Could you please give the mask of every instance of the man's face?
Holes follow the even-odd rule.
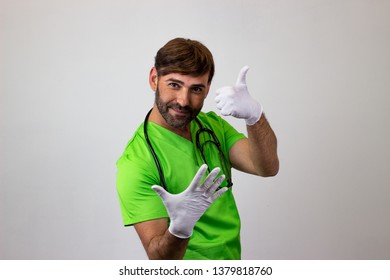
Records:
[[[156,81],[156,91],[155,102],[160,113],[168,125],[174,128],[183,129],[197,116],[203,107],[203,103],[209,91],[208,74],[198,77],[173,73],[157,78]]]

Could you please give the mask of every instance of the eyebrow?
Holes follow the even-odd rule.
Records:
[[[169,79],[165,81],[168,82],[172,82],[177,83],[181,85],[184,85],[184,82],[183,81],[172,78]],[[200,87],[204,88],[207,87],[203,84],[202,83],[198,84],[194,84],[190,86],[192,87]]]

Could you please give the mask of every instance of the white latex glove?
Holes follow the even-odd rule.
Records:
[[[185,239],[191,236],[194,228],[195,224],[212,203],[225,192],[228,188],[224,187],[217,191],[216,190],[223,181],[226,176],[222,175],[215,180],[220,171],[220,168],[214,168],[201,185],[201,181],[207,169],[207,165],[203,164],[199,169],[188,188],[180,194],[170,194],[165,189],[160,186],[155,185],[151,187],[161,198],[165,206],[171,221],[168,229],[171,234],[177,237]]]
[[[225,87],[221,88],[216,91],[217,95],[215,99],[218,109],[221,110],[221,114],[225,116],[233,116],[237,118],[245,119],[247,125],[252,125],[256,123],[260,118],[263,110],[261,104],[251,97],[248,91],[246,81],[246,75],[249,68],[248,66],[244,66],[240,71],[235,86],[231,87]]]

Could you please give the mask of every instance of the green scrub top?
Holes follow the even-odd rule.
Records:
[[[124,225],[129,226],[141,222],[161,218],[169,218],[161,199],[150,187],[154,185],[160,185],[160,177],[153,158],[145,140],[143,129],[143,124],[141,124],[127,146],[124,152],[117,162],[117,188]],[[240,259],[241,254],[240,235],[240,219],[231,188],[210,206],[196,224],[193,233],[188,244],[184,259]],[[170,193],[180,193],[188,187],[199,168],[204,162],[196,146],[195,136],[199,128],[197,122],[192,120],[191,125],[192,142],[152,122],[148,122],[147,126],[149,138],[161,164],[167,186]],[[215,134],[221,144],[221,148],[227,159],[230,148],[239,140],[245,137],[242,133],[238,133],[233,127],[213,112],[205,113],[201,112],[198,117],[204,127],[211,129]],[[227,168],[231,168],[229,161]]]

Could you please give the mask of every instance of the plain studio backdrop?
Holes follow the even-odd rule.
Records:
[[[215,56],[216,76],[203,110],[217,110],[214,104],[215,89],[234,84],[240,67],[250,65],[247,79],[250,92],[261,104],[278,138],[280,173],[274,178],[261,178],[237,172],[233,172],[234,190],[242,221],[242,259],[390,259],[390,177],[389,172],[390,144],[390,1],[368,0],[260,0],[135,1],[115,0],[18,0],[1,0],[0,9],[0,188],[0,259],[145,259],[146,255],[133,228],[123,228],[116,188],[116,161],[154,101],[154,94],[148,86],[148,75],[158,49],[173,37],[184,37],[199,40],[209,47]],[[238,130],[246,133],[244,121],[226,117]]]

